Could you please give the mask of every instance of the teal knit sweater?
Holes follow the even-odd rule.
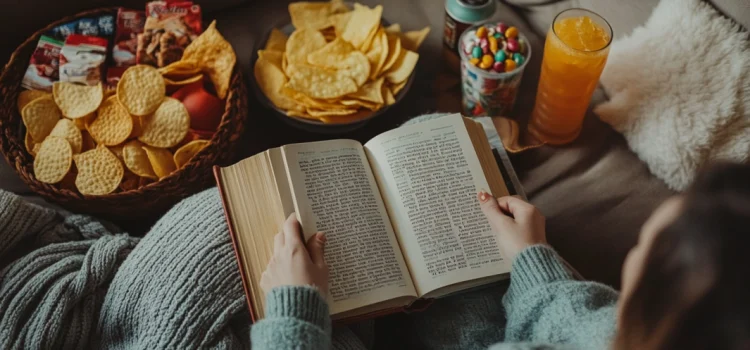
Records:
[[[495,350],[522,349],[603,349],[607,348],[615,332],[615,306],[618,294],[611,288],[598,283],[577,281],[561,262],[553,249],[547,246],[537,245],[526,249],[518,255],[512,266],[510,287],[503,299],[507,320],[504,343],[498,343],[490,348]],[[267,294],[266,318],[255,324],[251,330],[252,349],[327,349],[332,347],[331,322],[327,304],[317,290],[311,287],[280,287],[272,290]],[[352,338],[343,343],[337,338],[333,347],[344,349],[364,349],[365,345]]]

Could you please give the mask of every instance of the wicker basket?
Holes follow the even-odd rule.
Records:
[[[37,181],[33,171],[33,158],[24,147],[24,138],[21,134],[22,119],[17,110],[17,96],[22,89],[20,85],[34,50],[41,35],[56,26],[80,18],[108,14],[116,14],[116,8],[105,8],[84,12],[62,19],[37,32],[18,47],[11,56],[0,77],[0,150],[10,165],[15,168],[21,178],[32,190],[48,200],[76,213],[84,213],[94,215],[111,221],[131,230],[138,230],[149,225],[179,200],[215,184],[211,169],[213,165],[227,165],[232,159],[237,141],[244,129],[247,117],[247,91],[240,70],[235,66],[221,122],[209,145],[199,153],[184,167],[158,182],[154,182],[134,190],[99,196],[85,196],[73,191],[63,189]]]

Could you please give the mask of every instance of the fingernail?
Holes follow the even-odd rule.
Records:
[[[486,202],[489,198],[489,194],[483,190],[482,190],[478,193],[478,197],[481,202]]]
[[[327,239],[325,233],[320,232],[322,233],[318,233],[317,238],[320,242],[325,243],[326,243]]]

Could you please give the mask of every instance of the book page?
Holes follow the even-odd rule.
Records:
[[[352,140],[335,140],[291,145],[282,147],[296,209],[306,240],[318,231],[326,232],[327,240],[325,257],[329,267],[329,303],[332,315],[403,296],[416,296],[416,291],[405,263],[379,191],[361,144]]]
[[[481,210],[476,195],[479,190],[492,191],[489,185],[463,120],[456,115],[396,129],[375,137],[364,146],[378,182],[418,291],[420,296],[449,285],[506,273],[510,270],[500,252],[497,239]]]

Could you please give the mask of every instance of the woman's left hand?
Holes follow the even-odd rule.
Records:
[[[317,287],[323,296],[327,294],[329,274],[328,268],[324,258],[324,248],[326,239],[323,233],[317,233],[311,237],[306,244],[302,241],[301,227],[293,212],[284,223],[283,232],[277,233],[274,239],[274,250],[273,255],[261,277],[260,286],[267,293],[275,287],[286,286],[298,286],[311,285]]]

